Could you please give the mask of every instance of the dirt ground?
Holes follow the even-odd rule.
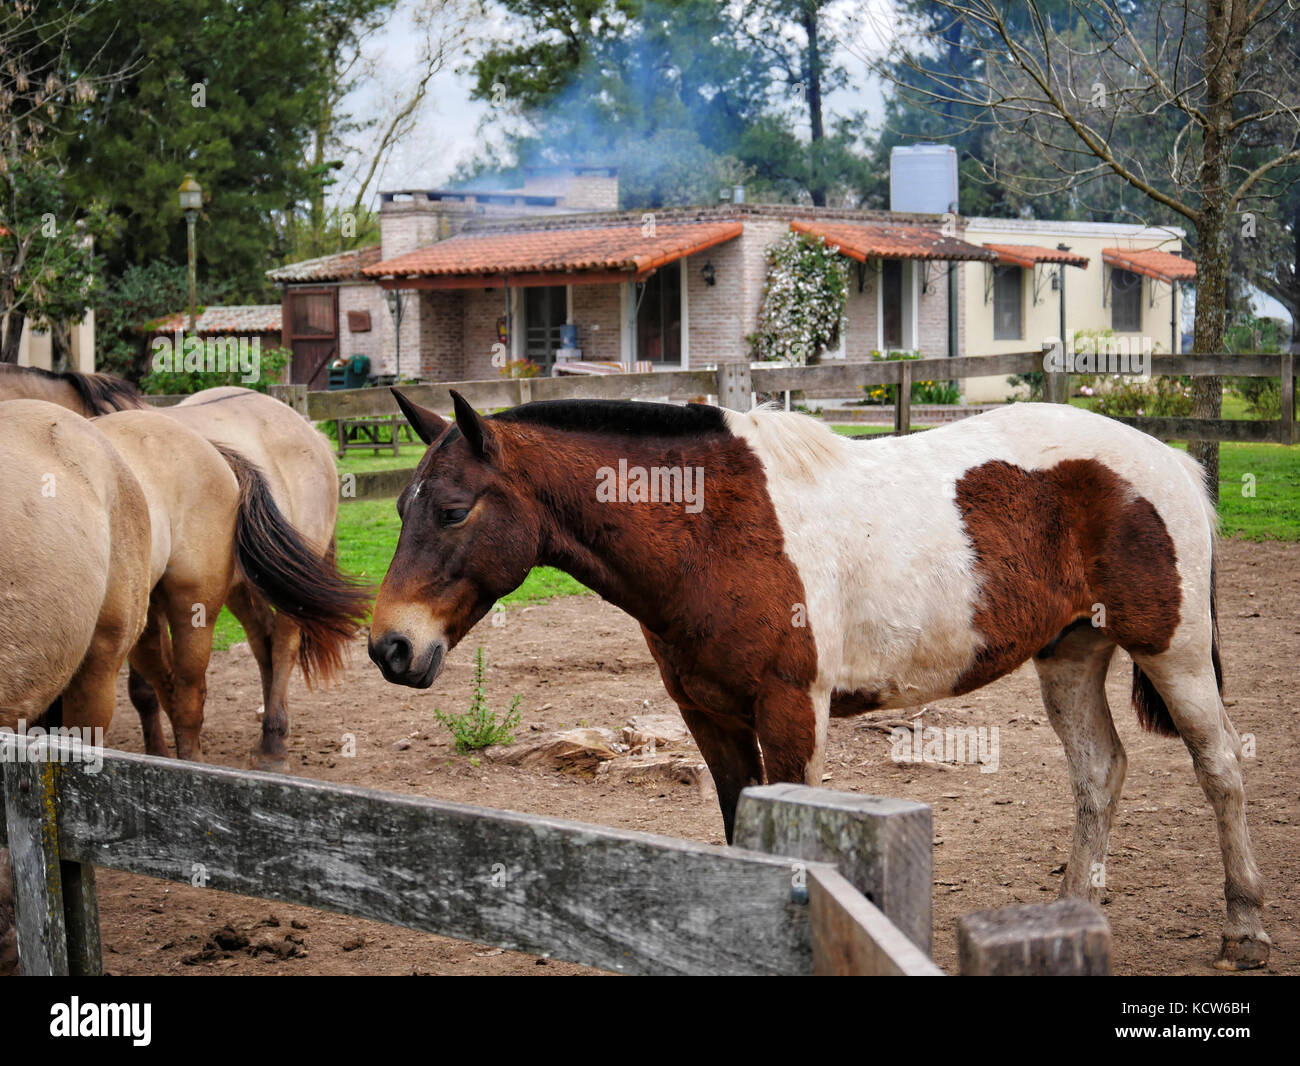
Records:
[[[688,785],[616,785],[549,772],[510,768],[454,755],[433,710],[462,711],[468,703],[475,646],[486,648],[489,705],[503,711],[513,693],[523,694],[523,733],[584,725],[620,728],[633,713],[675,713],[633,620],[596,598],[572,598],[510,610],[505,626],[481,625],[452,655],[436,686],[422,693],[385,684],[358,642],[347,677],[334,689],[310,693],[297,678],[291,691],[291,774],[723,843],[716,799]],[[1073,814],[1064,755],[1043,711],[1031,666],[978,692],[928,706],[926,725],[999,726],[1000,766],[994,774],[972,766],[892,763],[889,736],[863,718],[831,722],[826,785],[836,789],[910,798],[933,805],[935,834],[934,956],[942,968],[956,970],[956,921],[962,914],[986,907],[1054,899],[1069,849]],[[116,974],[574,974],[590,970],[344,917],[100,870],[100,902],[106,969]],[[1182,743],[1141,733],[1128,703],[1129,659],[1116,655],[1108,692],[1130,765],[1105,875],[1117,974],[1208,974],[1218,945],[1223,912],[1223,877],[1213,818]],[[1220,603],[1227,705],[1239,731],[1256,735],[1257,755],[1247,770],[1248,819],[1270,897],[1265,924],[1275,943],[1269,973],[1300,974],[1300,747],[1293,719],[1300,645],[1300,545],[1225,542],[1222,549]],[[257,672],[246,646],[214,657],[204,740],[206,761],[243,768],[259,737]],[[137,719],[120,711],[107,739],[110,746],[142,751]],[[356,757],[341,755],[344,733],[356,736]]]

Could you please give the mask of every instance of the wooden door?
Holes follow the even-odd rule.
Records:
[[[293,353],[291,379],[293,384],[306,384],[311,391],[325,390],[328,365],[338,357],[338,310],[337,287],[312,289],[286,289],[282,307],[284,340]]]

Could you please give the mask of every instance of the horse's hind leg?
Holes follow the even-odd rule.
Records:
[[[277,619],[273,611],[258,597],[254,596],[243,582],[236,582],[227,599],[227,605],[243,626],[260,673],[263,701],[263,734],[252,760],[258,768],[278,769],[282,765],[285,750],[282,737],[287,730],[287,716],[283,704],[283,691],[287,686],[288,670],[292,664],[292,656],[288,668],[282,666],[283,652],[277,652],[275,638]],[[271,722],[279,731],[267,733]]]
[[[201,736],[206,696],[206,674],[210,658],[215,624],[224,599],[218,590],[188,586],[168,591],[168,612],[172,641],[172,699],[170,713],[178,759],[197,759],[201,757]],[[224,589],[224,583],[218,581],[218,589]]]
[[[1263,883],[1254,859],[1245,816],[1244,780],[1239,759],[1240,743],[1224,709],[1207,645],[1203,653],[1169,652],[1153,657],[1135,657],[1135,661],[1159,692],[1179,733],[1192,756],[1196,776],[1215,811],[1225,872],[1226,926],[1216,967],[1223,969],[1251,969],[1266,965],[1271,942],[1262,926]]]
[[[1075,804],[1074,840],[1059,894],[1063,897],[1083,897],[1098,903],[1103,889],[1108,840],[1126,772],[1126,756],[1114,727],[1105,692],[1107,670],[1115,649],[1113,642],[1088,626],[1071,630],[1052,648],[1034,659],[1049,720],[1065,749]]]
[[[165,756],[170,754],[165,734],[162,727],[160,711],[164,711],[170,720],[172,691],[171,643],[163,606],[155,595],[151,600],[149,615],[145,628],[129,655],[128,694],[140,717],[147,754]]]

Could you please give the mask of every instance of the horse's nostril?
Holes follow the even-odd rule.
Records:
[[[395,675],[404,674],[410,666],[413,655],[412,643],[405,637],[398,634],[387,634],[375,645],[372,656],[379,664]]]
[[[411,663],[413,655],[413,650],[411,642],[403,636],[398,635],[392,637],[387,651],[387,660],[391,669],[396,673],[406,673]]]

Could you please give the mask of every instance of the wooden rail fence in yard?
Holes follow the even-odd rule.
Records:
[[[741,797],[734,848],[580,823],[294,778],[83,747],[75,739],[7,736],[0,843],[11,850],[20,966],[25,974],[102,974],[94,868],[102,867],[339,913],[630,974],[941,974],[930,960],[931,813],[923,804],[785,785],[748,789]],[[1103,916],[1088,904],[1058,903],[986,911],[963,918],[959,932],[962,973],[1108,974],[1110,932]]]
[[[1005,354],[859,363],[834,361],[814,366],[783,368],[752,368],[748,363],[724,364],[716,369],[583,377],[515,379],[412,385],[403,387],[417,402],[438,410],[451,410],[449,390],[455,389],[480,411],[545,399],[667,399],[679,402],[714,395],[722,406],[747,411],[756,393],[772,394],[790,391],[840,392],[848,396],[869,385],[898,385],[894,433],[911,432],[910,384],[915,381],[1021,374],[1043,370],[1044,351]],[[1294,355],[1272,354],[1152,355],[1152,375],[1279,377],[1282,417],[1272,421],[1134,416],[1115,419],[1163,440],[1296,443]],[[388,415],[398,410],[388,388],[308,392],[304,386],[272,386],[270,391],[307,417],[320,421]],[[414,474],[412,468],[354,475],[344,499],[374,499],[397,495]],[[1068,374],[1047,374],[1044,393],[1057,399],[1068,397]]]

